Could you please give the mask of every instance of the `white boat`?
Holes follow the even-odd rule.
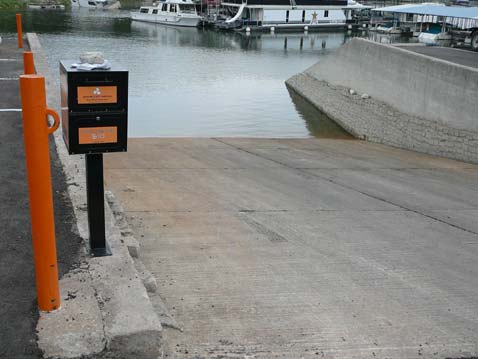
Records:
[[[82,7],[94,9],[103,9],[107,10],[113,9],[117,9],[121,7],[120,2],[116,0],[71,0],[71,5],[74,7]]]
[[[190,0],[164,0],[152,6],[145,6],[140,8],[138,12],[131,12],[131,16],[132,20],[155,23],[178,26],[189,27],[197,27],[203,19],[197,12],[196,5]]]
[[[231,14],[229,19],[225,20],[223,24],[219,24],[219,27],[227,27],[227,24],[236,24],[236,27],[244,27],[264,29],[294,28],[307,29],[317,27],[345,27],[348,22],[352,19],[352,12],[370,8],[361,4],[353,0],[249,0],[222,0],[222,6],[227,13]]]
[[[399,27],[393,26],[380,26],[380,25],[375,28],[375,31],[382,33],[389,34],[401,34],[402,32],[402,31]]]

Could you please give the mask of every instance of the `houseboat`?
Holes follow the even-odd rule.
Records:
[[[284,28],[295,29],[310,29],[318,27],[343,28],[347,26],[347,22],[352,20],[353,12],[363,10],[370,8],[362,5],[353,0],[223,0],[222,4],[223,10],[230,16],[222,24],[218,24],[218,28],[268,29],[272,30]]]
[[[132,12],[131,15],[132,20],[177,26],[188,27],[196,27],[202,22],[202,17],[197,12],[196,5],[190,0],[164,0],[152,6],[144,6],[140,8],[138,12]]]

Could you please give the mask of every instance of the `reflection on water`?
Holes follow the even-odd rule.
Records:
[[[94,36],[96,34],[103,36],[107,34],[110,36],[127,36],[131,30],[131,24],[128,11],[101,11],[84,8],[76,8],[69,10],[33,10],[21,11],[24,32],[31,32],[55,34],[59,34],[80,33],[84,35]],[[16,33],[16,28],[15,11],[0,11],[0,33]]]
[[[25,14],[25,30],[38,32],[54,74],[58,72],[58,60],[63,59],[76,59],[81,52],[96,50],[104,52],[107,58],[116,60],[130,70],[129,132],[131,136],[246,136],[269,137],[306,137],[330,132],[318,130],[312,118],[319,115],[293,104],[284,83],[287,78],[309,67],[338,47],[349,39],[347,33],[321,33],[255,34],[221,33],[203,29],[170,27],[159,25],[131,22],[126,11],[95,11],[81,9],[69,11],[30,11]],[[15,32],[15,22],[13,14],[0,13],[0,32]]]
[[[312,135],[317,138],[325,138],[348,139],[352,138],[352,136],[336,123],[330,119],[327,115],[320,111],[291,88],[287,87],[289,94],[296,109],[305,123],[307,128]]]
[[[343,32],[335,33],[281,33],[277,34],[261,33],[254,33],[246,35],[245,33],[224,32],[222,33],[205,29],[170,27],[165,26],[139,22],[131,22],[131,33],[137,36],[141,36],[149,38],[155,38],[161,42],[169,45],[202,47],[224,49],[231,49],[245,51],[278,51],[282,52],[293,51],[315,51],[332,50],[337,48],[349,39]]]

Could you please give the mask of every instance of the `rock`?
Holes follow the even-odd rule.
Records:
[[[370,98],[370,95],[369,95],[365,93],[361,95],[362,100],[363,99],[367,99]]]
[[[86,52],[80,55],[80,63],[97,64],[103,64],[104,62],[104,57],[103,53],[99,52]]]
[[[350,95],[355,95],[356,93],[356,91],[352,89],[349,90]]]
[[[150,274],[143,279],[143,284],[145,287],[148,293],[156,293],[157,289],[157,283],[155,278]]]

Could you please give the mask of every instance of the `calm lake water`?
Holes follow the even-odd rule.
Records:
[[[331,33],[287,34],[261,34],[246,36],[242,34],[222,33],[209,30],[170,27],[159,25],[131,22],[126,11],[103,12],[82,9],[62,11],[30,11],[25,14],[25,31],[34,31],[38,33],[54,73],[58,75],[58,63],[60,59],[76,59],[83,51],[102,51],[108,59],[114,59],[130,70],[129,135],[133,137],[158,136],[241,136],[264,137],[341,137],[346,136],[340,129],[306,102],[289,93],[284,83],[286,79],[312,65],[350,39],[344,32]],[[14,32],[14,13],[2,12],[0,16],[0,33]]]

